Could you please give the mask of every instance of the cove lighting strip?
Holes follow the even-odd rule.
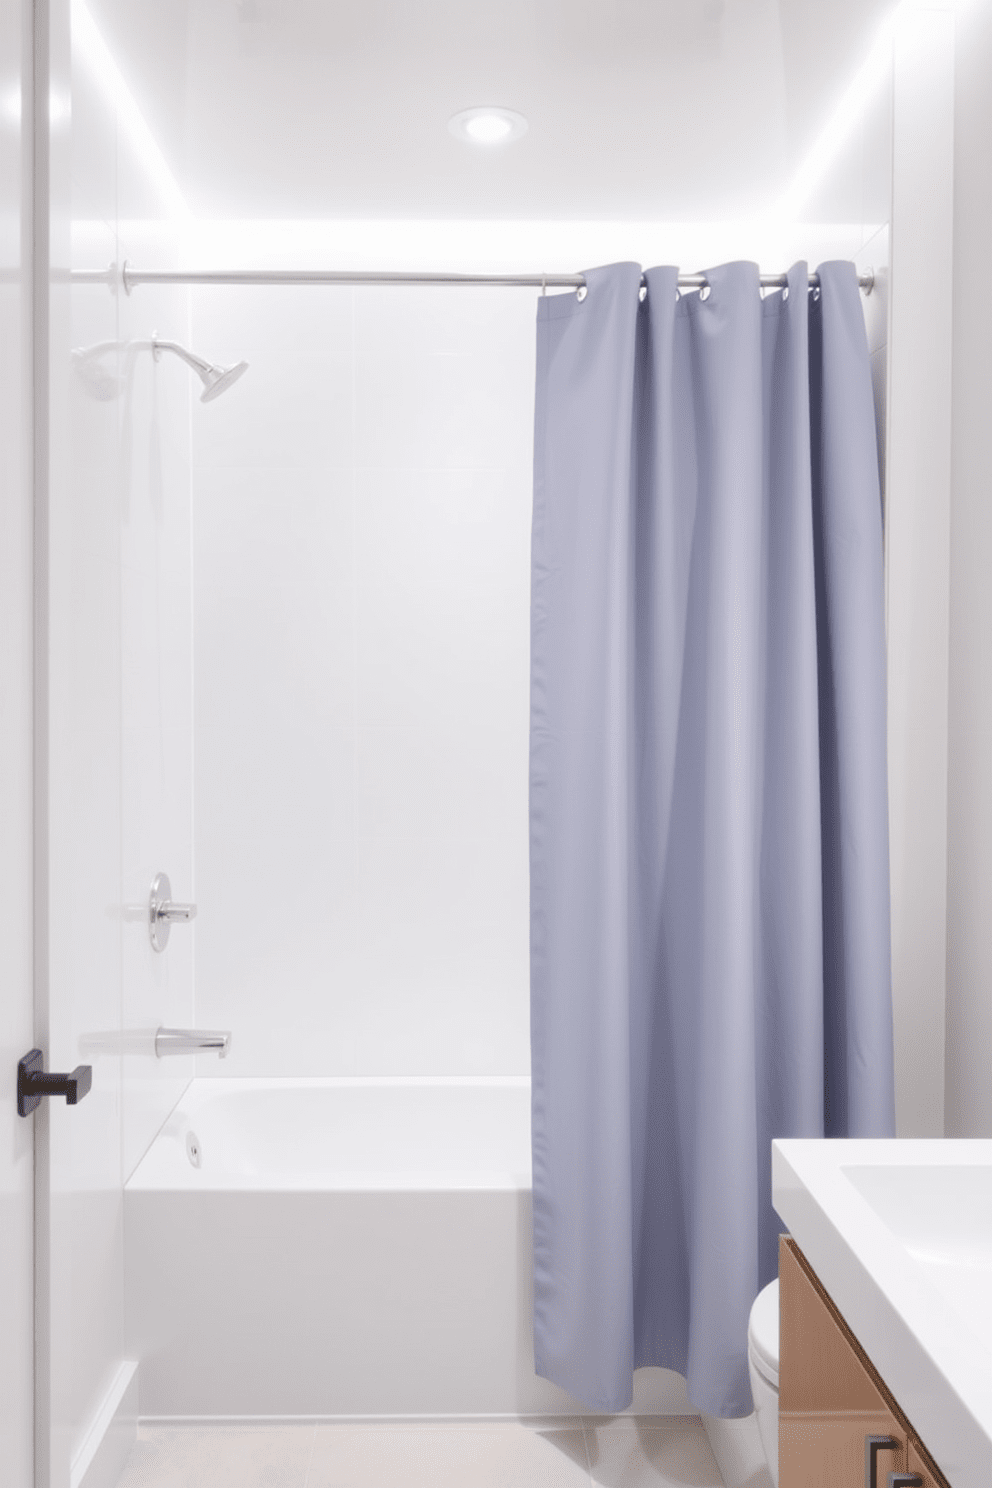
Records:
[[[778,221],[795,221],[860,123],[886,77],[891,74],[894,42],[900,24],[911,12],[926,9],[962,14],[973,0],[903,0],[886,17],[864,62],[836,106],[774,213]],[[109,104],[116,110],[120,126],[144,164],[149,175],[176,218],[188,223],[192,217],[176,180],[98,28],[84,0],[71,0],[72,43],[93,73]]]
[[[914,13],[937,10],[959,15],[967,9],[972,0],[901,0],[885,19],[864,62],[835,107],[809,153],[777,207],[776,216],[782,221],[795,221],[862,120],[885,80],[892,73],[894,44],[899,28]]]
[[[92,73],[107,101],[116,112],[120,131],[129,141],[173,216],[183,221],[189,221],[190,212],[176,180],[149,128],[134,97],[83,0],[71,0],[71,27],[72,45]]]

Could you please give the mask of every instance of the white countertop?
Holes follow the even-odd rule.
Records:
[[[992,1481],[992,1140],[784,1140],[773,1142],[772,1186],[774,1207],[916,1431],[954,1488],[988,1488]]]

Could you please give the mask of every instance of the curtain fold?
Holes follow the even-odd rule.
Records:
[[[772,1137],[894,1133],[889,940],[881,510],[868,357],[856,275],[851,264],[823,264],[819,294],[809,294],[806,264],[794,265],[786,292],[761,296],[756,265],[738,262],[707,272],[710,294],[678,296],[676,268],[648,269],[643,301],[636,263],[588,271],[586,297],[550,296],[539,301],[532,590],[531,920],[535,1335],[536,1369],[591,1408],[613,1412],[630,1404],[633,1368],[656,1364],[682,1372],[695,1407],[726,1417],[750,1412],[745,1330],[753,1296],[776,1272],[779,1223],[769,1200]]]

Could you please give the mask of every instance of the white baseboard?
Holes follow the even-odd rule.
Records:
[[[743,1418],[725,1419],[702,1414],[701,1418],[712,1450],[725,1484],[725,1488],[773,1488],[758,1429],[757,1418],[754,1414]]]
[[[70,1471],[70,1488],[115,1488],[127,1456],[136,1439],[138,1412],[138,1366],[135,1361],[127,1360],[121,1362],[109,1389],[94,1415],[90,1425],[72,1461]]]

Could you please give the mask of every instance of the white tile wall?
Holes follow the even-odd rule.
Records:
[[[194,412],[196,641],[197,1019],[235,1032],[225,1072],[523,1073],[527,1071],[527,841],[528,611],[534,297],[529,291],[334,290],[198,290],[194,303],[195,338],[214,355],[248,359],[251,371],[222,401]]]
[[[193,1072],[192,1059],[156,1060],[153,1033],[158,1026],[189,1026],[193,1018],[193,929],[178,926],[164,955],[153,952],[147,932],[147,899],[155,873],[168,872],[176,899],[194,898],[192,798],[192,609],[189,434],[190,372],[175,356],[164,354],[156,364],[148,347],[152,333],[184,343],[188,340],[188,296],[175,288],[143,287],[118,301],[122,378],[116,476],[121,542],[121,719],[122,1027],[126,1036],[123,1060],[123,1174],[129,1176]],[[140,235],[133,230],[131,167],[123,151],[120,166],[121,221],[118,227],[117,257],[171,263],[176,253],[174,235],[163,224],[156,239],[148,224]]]

